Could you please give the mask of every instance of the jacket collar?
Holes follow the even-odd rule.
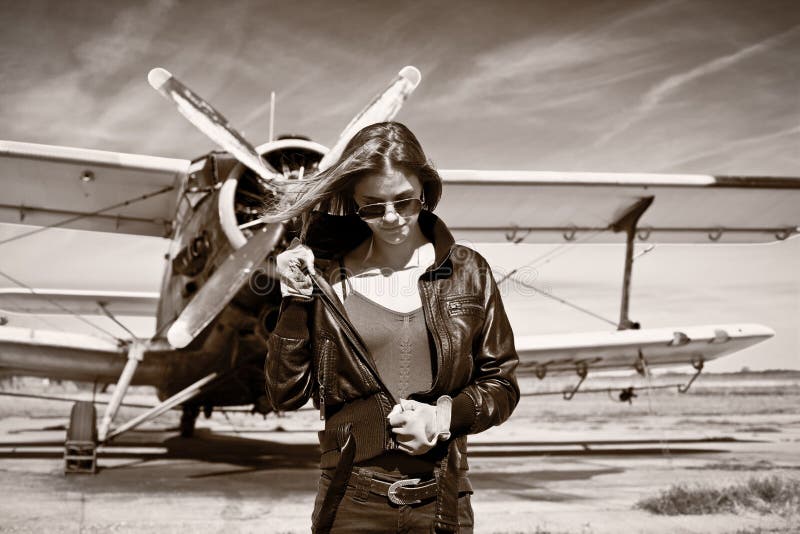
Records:
[[[314,212],[311,216],[311,220],[306,236],[306,243],[319,259],[335,260],[354,248],[372,234],[370,228],[362,219],[355,214],[342,216],[329,214],[321,212]],[[448,260],[452,248],[455,243],[453,236],[443,221],[429,211],[423,210],[419,214],[418,222],[423,235],[433,244],[435,252],[435,259],[434,266],[428,271],[435,271],[441,269]]]

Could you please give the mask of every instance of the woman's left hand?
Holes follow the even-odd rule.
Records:
[[[412,455],[424,454],[436,444],[440,437],[448,438],[451,406],[449,402],[444,402],[443,398],[451,402],[449,397],[442,397],[435,406],[412,400],[401,399],[399,404],[394,406],[388,417],[392,430],[396,435],[400,449]]]

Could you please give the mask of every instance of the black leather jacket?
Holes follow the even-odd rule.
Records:
[[[347,319],[346,312],[330,284],[337,281],[338,258],[369,236],[370,230],[358,217],[318,215],[309,230],[306,243],[315,253],[319,294],[312,301],[291,297],[284,297],[278,322],[269,339],[266,372],[267,393],[275,410],[292,410],[301,407],[312,397],[326,419],[326,432],[320,433],[323,468],[334,466],[342,439],[342,425],[347,424],[357,442],[356,462],[397,446],[386,420],[388,413],[397,402],[383,385],[363,342]],[[481,255],[472,249],[456,244],[444,223],[431,213],[422,211],[419,218],[420,229],[433,245],[437,256],[434,265],[419,278],[419,289],[435,362],[431,391],[410,395],[416,401],[432,403],[443,394],[454,399],[450,444],[441,446],[441,455],[461,479],[466,469],[466,434],[479,432],[508,419],[519,399],[519,390],[514,373],[518,362],[511,328],[489,265]]]

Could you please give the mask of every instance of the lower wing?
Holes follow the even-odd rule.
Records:
[[[159,294],[151,292],[95,291],[76,290],[5,288],[0,288],[0,312],[23,314],[82,314],[103,315],[106,311],[115,315],[155,317]]]
[[[517,373],[521,375],[534,374],[541,378],[550,373],[593,371],[644,370],[643,365],[650,367],[688,364],[697,365],[741,350],[773,337],[774,331],[768,327],[756,324],[721,324],[669,328],[541,335],[516,337],[515,342],[520,361]]]
[[[44,377],[53,379],[103,383],[113,383],[117,381],[127,360],[127,346],[88,335],[5,326],[0,329],[0,374]],[[136,370],[132,383],[138,385],[156,385],[164,377],[163,358],[153,358],[157,351],[153,351],[145,357]]]

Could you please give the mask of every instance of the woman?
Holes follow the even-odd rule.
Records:
[[[443,184],[413,134],[402,124],[390,122],[365,127],[349,142],[338,162],[314,179],[290,209],[274,215],[272,221],[301,216],[301,238],[276,258],[283,296],[279,318],[269,340],[266,367],[267,392],[275,410],[297,410],[312,396],[326,425],[320,436],[322,474],[311,523],[314,532],[472,532],[471,486],[467,477],[466,436],[506,421],[520,398],[514,372],[518,361],[508,320],[488,264],[476,251],[455,244],[444,223],[431,213],[439,201]]]

